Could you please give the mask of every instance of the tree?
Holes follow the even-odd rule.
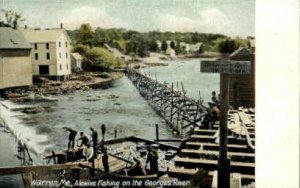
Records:
[[[175,42],[172,40],[170,43],[170,47],[173,49],[175,49]]]
[[[199,47],[198,52],[200,54],[204,53],[205,49],[205,47],[202,43]]]
[[[25,18],[22,18],[22,15],[19,13],[18,13],[11,9],[7,10],[2,10],[4,14],[5,18],[6,24],[12,27],[14,27],[14,24],[18,25],[21,22],[25,21]]]
[[[83,55],[86,55],[87,53],[90,49],[90,47],[86,45],[79,44],[75,44],[77,45],[74,45],[73,50],[71,51],[79,53]]]
[[[175,47],[175,52],[178,56],[179,54],[182,55],[186,54],[186,51],[184,47],[180,46],[180,45],[179,41]]]
[[[162,42],[161,49],[164,53],[165,51],[166,53],[166,51],[168,47],[168,45],[166,41],[165,40]]]
[[[151,41],[150,39],[149,46],[149,51],[156,52],[159,50],[157,42],[153,39]]]
[[[115,66],[120,64],[120,60],[119,60],[116,58],[114,58],[113,54],[106,49],[104,48],[98,47],[94,47],[87,51],[86,57],[92,62],[91,65],[102,68],[104,70],[108,70],[114,67]]]
[[[142,39],[143,40],[140,40],[138,48],[138,55],[141,57],[147,57],[149,56],[149,52],[148,49],[149,49],[147,41],[146,41]]]
[[[236,40],[229,39],[226,39],[218,41],[217,46],[217,48],[220,53],[226,53],[230,54],[235,51],[239,47],[235,41]]]
[[[77,43],[83,44],[86,45],[92,46],[93,42],[93,34],[94,34],[90,25],[91,24],[82,24],[80,28],[78,33],[77,34]]]

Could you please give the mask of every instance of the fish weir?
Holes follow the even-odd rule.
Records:
[[[126,73],[127,77],[131,80],[142,96],[147,100],[149,104],[167,123],[170,127],[174,131],[184,136],[187,131],[187,128],[192,126],[193,127],[201,125],[201,121],[207,111],[207,107],[203,105],[201,100],[196,100],[187,96],[182,83],[181,82],[182,91],[175,91],[173,82],[171,86],[169,86],[165,83],[161,83],[151,78],[136,70],[131,68],[127,68]]]

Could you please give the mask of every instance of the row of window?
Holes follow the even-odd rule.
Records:
[[[34,49],[37,50],[38,49],[38,45],[36,42],[34,45]],[[46,49],[49,49],[49,45],[50,47],[49,43],[46,43]],[[68,43],[66,40],[65,45],[65,47],[68,47]],[[59,47],[61,47],[61,42],[59,42]]]
[[[50,60],[50,54],[48,51],[46,54],[46,59],[49,60]],[[38,53],[35,53],[35,60],[38,60],[39,58]],[[68,53],[64,54],[66,55],[66,59],[68,59]],[[61,58],[61,53],[59,53],[59,58]]]

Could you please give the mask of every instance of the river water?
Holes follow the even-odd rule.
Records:
[[[69,127],[90,134],[89,128],[94,126],[100,133],[100,125],[104,123],[107,127],[107,134],[106,138],[113,138],[114,134],[114,129],[117,129],[118,137],[130,136],[133,135],[148,139],[155,139],[155,124],[160,124],[160,138],[173,138],[172,134],[164,124],[162,118],[157,115],[140,95],[127,77],[123,77],[112,84],[110,88],[84,91],[78,91],[73,94],[54,96],[60,100],[56,102],[32,104],[46,107],[45,111],[35,114],[25,114],[12,112],[7,109],[2,109],[2,114],[5,114],[5,118],[12,122],[16,136],[21,134],[22,140],[28,142],[29,148],[34,154],[35,164],[43,163],[40,156],[53,150],[59,150],[67,147],[67,134],[62,127]],[[201,92],[201,96],[206,102],[210,100],[212,90],[219,91],[219,75],[215,74],[208,74],[200,73],[200,59],[194,59],[182,61],[173,61],[169,62],[169,66],[153,67],[142,70],[148,74],[155,75],[157,79],[162,82],[174,83],[176,90],[176,82],[183,82],[183,84],[188,96],[199,99],[199,89]],[[0,167],[9,166],[18,166],[20,163],[14,155],[16,153],[15,144],[12,134],[2,131],[6,128],[0,127],[0,163]],[[13,181],[8,181],[6,177],[0,177],[0,187],[4,187]],[[16,182],[20,176],[9,177]],[[7,186],[10,187],[22,187],[20,184]]]

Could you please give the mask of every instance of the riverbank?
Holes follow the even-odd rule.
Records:
[[[94,72],[82,72],[80,73],[76,73],[71,75],[70,79],[65,81],[58,81],[50,80],[46,78],[42,77],[35,79],[34,84],[27,89],[17,89],[12,92],[6,93],[2,96],[6,99],[16,102],[21,102],[33,100],[52,100],[52,98],[46,97],[50,95],[55,95],[72,93],[78,90],[87,90],[96,88],[101,87],[106,87],[114,81],[123,77],[125,73],[119,72],[104,73]]]

